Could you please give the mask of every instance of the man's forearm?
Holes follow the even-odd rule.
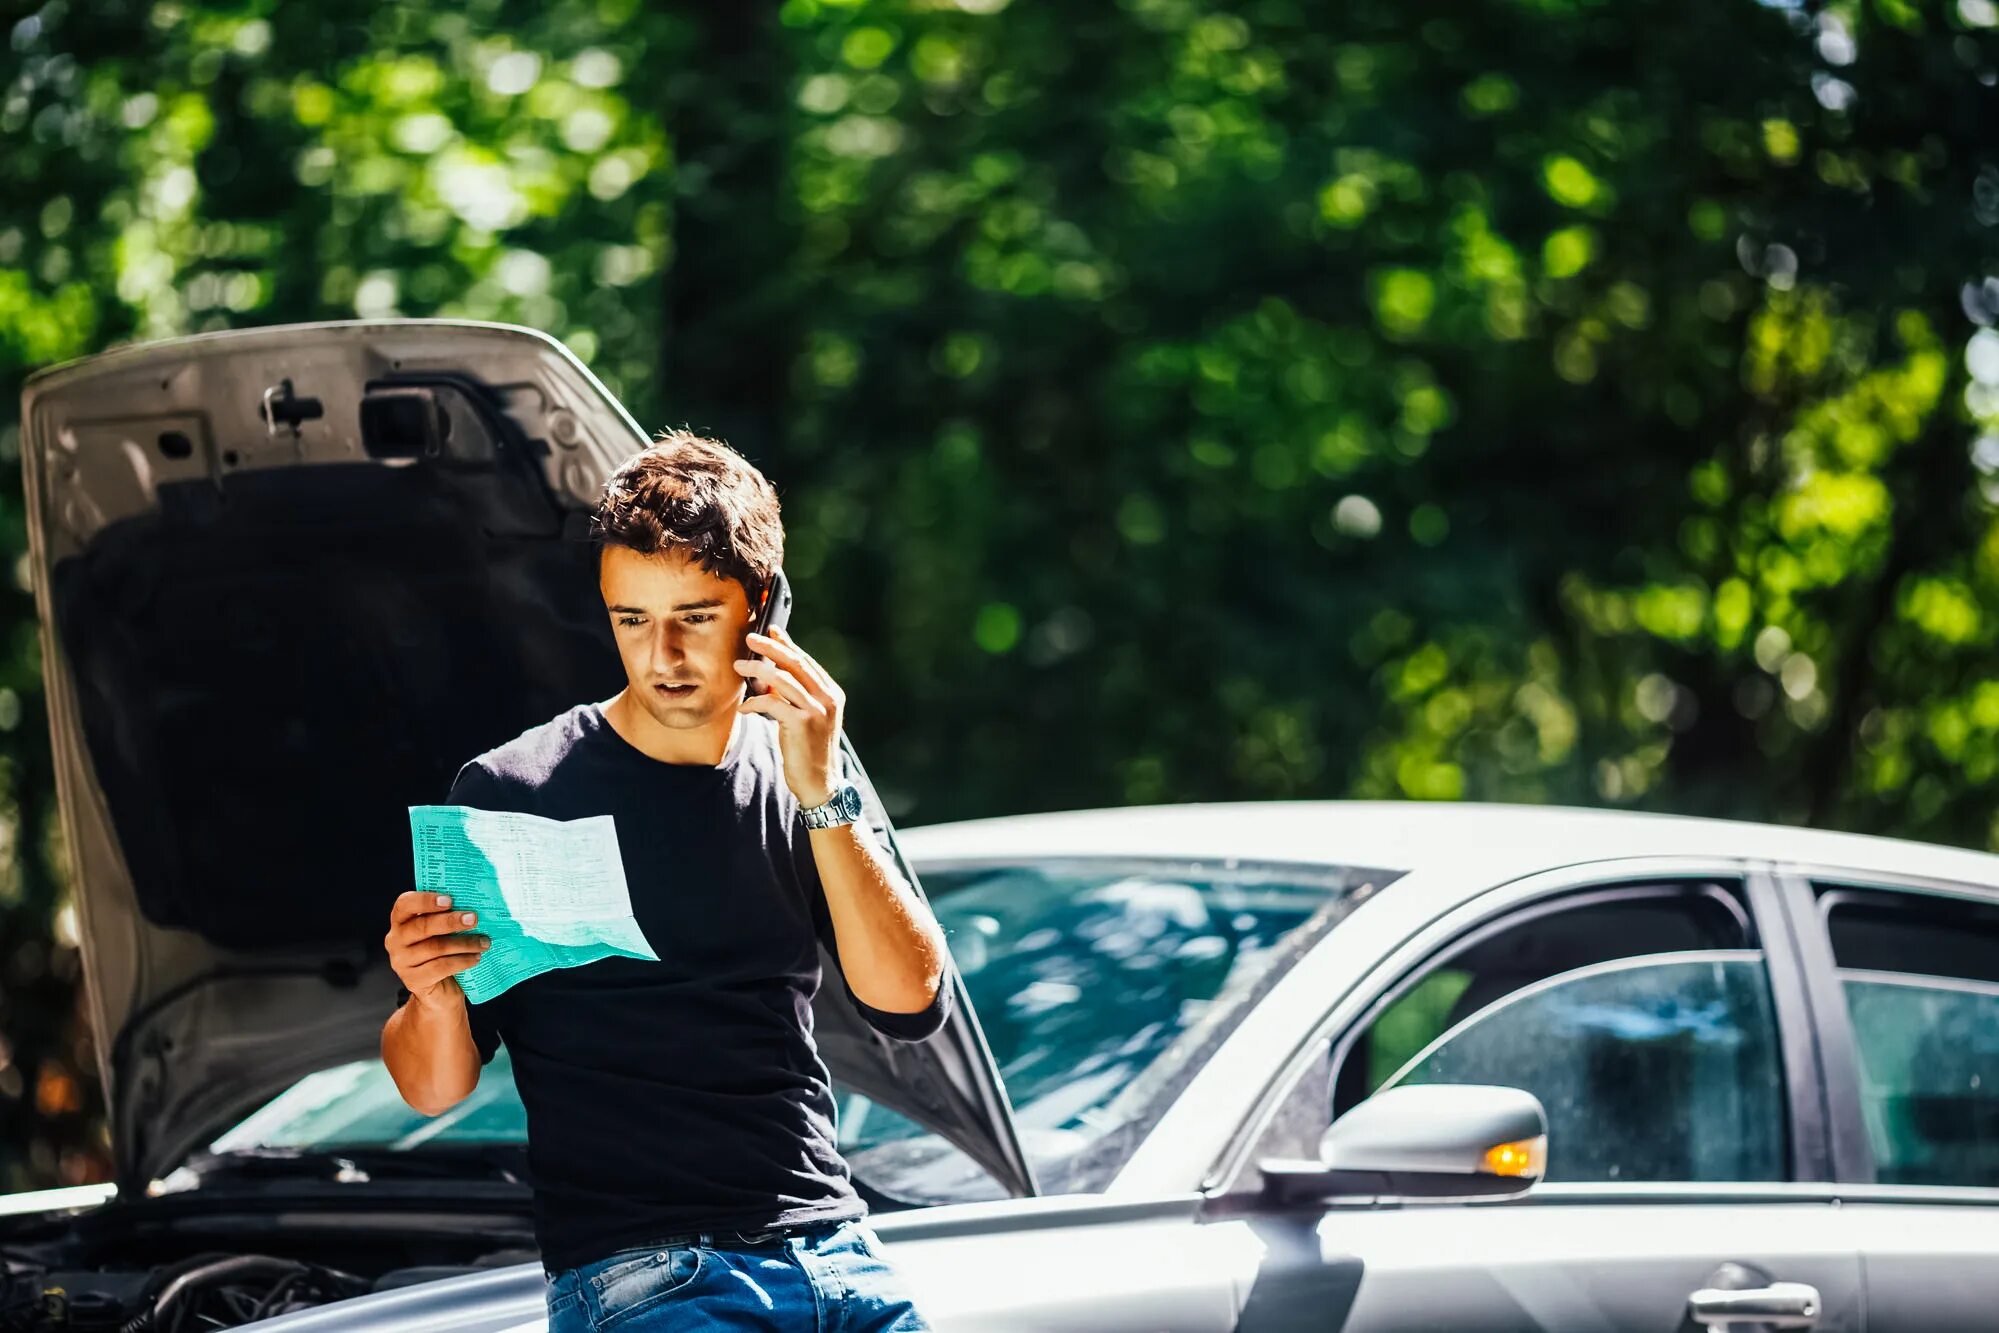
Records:
[[[383,1026],[381,1055],[400,1093],[412,1108],[426,1115],[437,1115],[460,1101],[476,1087],[480,1074],[479,1050],[471,1034],[466,1003],[461,994],[455,1004],[423,1004],[411,999],[394,1012]]]
[[[942,981],[946,956],[942,929],[864,823],[809,830],[810,843],[832,918],[841,967],[854,994],[867,1005],[889,1012],[912,1013],[927,1008]]]

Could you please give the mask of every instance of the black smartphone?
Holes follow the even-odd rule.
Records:
[[[781,569],[776,572],[765,592],[753,626],[755,632],[768,636],[773,628],[788,629],[788,621],[792,603],[792,593]],[[746,679],[746,696],[766,693],[765,688],[758,679],[750,677]],[[748,651],[750,658],[761,660],[763,655]]]

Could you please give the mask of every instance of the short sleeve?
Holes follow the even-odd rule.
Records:
[[[834,963],[849,1002],[872,1028],[896,1040],[914,1042],[931,1037],[945,1025],[952,1013],[954,991],[948,969],[926,1008],[908,1013],[876,1009],[860,1000],[847,981],[839,961],[837,938],[807,833],[800,827],[793,841],[800,879],[810,897],[815,934]],[[885,850],[890,846],[885,813],[869,792],[862,815],[878,847]],[[868,786],[857,781],[845,750],[840,751],[841,779],[855,783],[867,794]]]

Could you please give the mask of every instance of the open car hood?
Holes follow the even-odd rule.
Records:
[[[455,320],[326,322],[203,335],[117,349],[37,373],[24,388],[22,451],[31,557],[60,806],[121,1192],[140,1192],[220,1130],[311,1071],[374,1055],[397,988],[381,943],[391,899],[413,882],[405,806],[439,801],[461,762],[584,699],[606,698],[624,684],[583,533],[604,478],[649,437],[561,343],[528,328]],[[819,1050],[840,1082],[946,1136],[1021,1195],[1034,1188],[993,1063],[957,972],[953,1021],[926,1043],[897,1044],[866,1026],[836,983],[822,987],[815,1015]]]

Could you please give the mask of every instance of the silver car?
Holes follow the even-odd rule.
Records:
[[[1992,1326],[1999,1282],[1999,857],[1908,842],[1735,822],[1536,807],[1326,801],[1090,811],[913,828],[898,840],[950,937],[961,1004],[949,1029],[914,1047],[878,1039],[826,988],[814,1020],[839,1096],[839,1139],[891,1254],[940,1328],[1074,1330],[1882,1328],[1921,1331]],[[415,320],[254,330],[116,351],[37,376],[25,394],[23,461],[58,781],[117,1163],[117,1183],[0,1200],[1,1328],[105,1327],[150,1313],[151,1327],[474,1331],[543,1328],[543,1278],[532,1244],[520,1108],[501,1052],[469,1099],[435,1119],[404,1107],[374,1055],[395,985],[378,947],[388,902],[410,877],[401,805],[434,801],[461,758],[619,682],[577,527],[605,473],[645,436],[560,345],[524,329]]]

